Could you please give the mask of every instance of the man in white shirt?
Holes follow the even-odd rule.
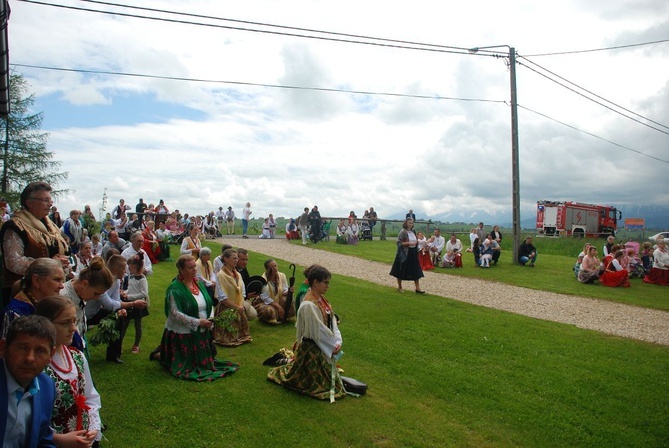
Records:
[[[441,266],[444,267],[462,267],[462,259],[461,261],[463,246],[460,240],[456,237],[455,233],[452,233],[449,240],[446,244],[446,254],[443,258]]]
[[[146,252],[142,250],[142,246],[144,242],[144,238],[141,232],[135,232],[131,237],[130,242],[130,246],[125,249],[121,254],[126,260],[136,254],[142,254],[144,261],[144,269],[143,274],[148,277],[153,274],[152,265],[151,261]],[[129,270],[126,271],[129,273]]]
[[[434,265],[438,265],[440,258],[442,252],[445,244],[445,240],[443,236],[440,235],[440,230],[435,228],[434,233],[434,239],[429,245],[429,249],[433,263]]]
[[[248,201],[243,209],[242,214],[243,238],[248,238],[247,232],[248,230],[248,222],[250,218],[250,214],[252,214],[252,211],[250,209],[251,205]]]

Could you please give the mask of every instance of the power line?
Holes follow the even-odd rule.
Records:
[[[475,98],[467,98],[449,97],[434,95],[402,94],[404,93],[381,92],[365,91],[318,87],[311,87],[284,85],[235,81],[206,79],[147,74],[96,70],[77,69],[34,65],[28,64],[12,63],[11,66],[37,69],[68,72],[109,75],[179,81],[247,86],[299,90],[320,91],[325,92],[344,93],[362,95],[398,97],[408,98],[473,102],[500,103],[506,103],[506,100],[498,100]]]
[[[626,108],[598,95],[591,91],[570,81],[559,75],[545,68],[534,62],[526,58],[528,57],[518,56],[533,65],[570,84],[581,90],[614,106],[641,118],[664,128],[669,129],[669,126],[662,124]]]
[[[601,102],[587,96],[573,88],[570,87],[561,82],[556,80],[545,74],[529,66],[517,61],[518,64],[555,83],[597,104],[618,114],[622,116],[638,123],[651,129],[655,130],[664,134],[669,135],[669,132],[655,127],[649,124],[635,118],[631,117],[616,109]]]
[[[651,155],[646,154],[642,152],[619,144],[606,139],[563,122],[544,114],[521,105],[518,105],[518,107],[541,116],[569,128],[588,135],[603,141],[621,148],[641,155],[655,160],[661,162],[669,164],[669,161],[655,157]]]
[[[26,3],[52,7],[124,17],[135,18],[181,24],[259,33],[311,39],[326,41],[402,49],[455,54],[469,54],[468,48],[452,47],[432,44],[414,43],[403,41],[370,37],[362,37],[369,40],[365,41],[342,38],[346,36],[356,36],[315,30],[311,32],[329,35],[336,35],[342,37],[330,37],[295,33],[291,32],[274,31],[244,27],[198,22],[126,13],[84,8],[73,6],[61,5],[32,0],[17,0]],[[297,30],[297,28],[293,28],[267,24],[266,26]],[[477,56],[490,57],[496,56],[493,54],[481,54]],[[171,14],[184,15],[188,14],[165,11]],[[213,17],[208,17],[217,20],[229,20]],[[132,8],[125,5],[118,6]]]
[[[558,55],[576,54],[593,52],[608,51],[627,48],[629,48],[650,45],[669,42],[669,38],[661,40],[632,44],[599,48],[594,49],[580,50],[557,52],[549,53],[533,54],[527,56],[529,57],[551,56]]]

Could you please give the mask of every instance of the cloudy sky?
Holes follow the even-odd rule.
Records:
[[[517,76],[519,115],[521,219],[533,216],[537,199],[626,204],[668,204],[669,132],[669,42],[627,47],[634,44],[669,40],[669,2],[662,0],[608,0],[541,2],[531,0],[455,2],[439,0],[408,3],[392,1],[251,1],[191,0],[187,2],[148,0],[119,0],[118,4],[177,12],[173,14],[84,1],[44,0],[53,4],[115,13],[110,15],[14,0],[9,24],[10,64],[28,80],[36,97],[35,111],[44,112],[43,130],[50,134],[48,146],[70,178],[59,186],[72,191],[57,204],[63,211],[89,204],[99,210],[106,190],[109,211],[121,197],[133,206],[139,197],[155,204],[162,197],[169,207],[199,214],[230,205],[239,213],[245,202],[252,202],[255,216],[297,216],[303,207],[317,204],[326,217],[374,207],[383,218],[413,209],[421,216],[459,221],[483,212],[502,217],[511,215],[511,136],[509,72],[505,58],[492,58],[489,53],[468,54],[467,48],[500,45],[512,45],[518,53]],[[556,81],[577,90],[579,86],[601,97],[596,100],[643,123],[636,122],[560,86]],[[303,29],[342,33],[320,35]],[[138,74],[140,78],[99,72]],[[623,46],[606,51],[579,51]],[[157,21],[128,15],[169,19]],[[274,32],[259,33],[230,27]],[[320,39],[285,35],[312,35]]]

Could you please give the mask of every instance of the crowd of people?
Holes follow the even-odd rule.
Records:
[[[608,287],[627,287],[631,285],[630,278],[642,278],[645,283],[669,286],[669,253],[666,246],[666,241],[662,238],[658,238],[655,242],[645,241],[642,246],[643,250],[638,254],[635,243],[616,243],[614,237],[610,236],[602,248],[603,258],[599,260],[597,248],[589,243],[585,244],[582,251],[578,256],[573,268],[576,278],[584,284],[592,284],[596,282]]]

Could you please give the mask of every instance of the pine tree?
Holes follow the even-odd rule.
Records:
[[[0,194],[4,197],[13,205],[18,205],[20,193],[27,184],[34,181],[44,181],[49,183],[55,190],[59,182],[67,179],[68,172],[58,172],[62,163],[54,160],[54,154],[47,150],[48,133],[41,132],[43,113],[32,113],[32,107],[35,101],[34,94],[28,95],[29,85],[22,75],[13,73],[10,77],[10,114],[4,120],[0,120],[0,134],[5,137],[2,152],[2,176],[0,180]]]

